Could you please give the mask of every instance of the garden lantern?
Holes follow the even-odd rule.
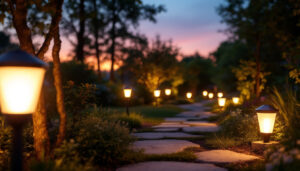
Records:
[[[208,93],[205,89],[202,93],[205,98],[208,94]]]
[[[158,100],[160,96],[161,90],[157,90],[159,89],[155,90],[154,91],[154,95],[156,98],[156,106],[158,106]]]
[[[226,98],[218,98],[218,104],[220,107],[224,107],[226,103]]]
[[[126,88],[122,91],[124,91],[124,96],[126,100],[126,112],[129,117],[129,106],[132,90],[133,89],[127,88]]]
[[[220,98],[222,98],[223,97],[223,93],[222,92],[218,92],[217,96]]]
[[[214,95],[213,93],[209,93],[208,95],[209,99],[211,99],[215,96]]]
[[[12,126],[13,130],[13,142],[12,165],[12,170],[22,170],[22,148],[23,150],[22,141],[22,131],[23,127],[31,117],[31,114],[35,112],[38,103],[47,66],[43,61],[21,50],[14,50],[16,51],[11,51],[0,56],[0,101],[1,111],[5,118],[8,123]]]
[[[165,95],[170,96],[171,94],[171,89],[165,89]]]
[[[234,104],[239,104],[239,102],[240,98],[238,97],[233,97],[232,100]]]
[[[277,110],[272,107],[273,106],[267,105],[263,105],[257,108],[256,107],[256,111],[258,118],[259,126],[261,134],[262,134],[264,143],[265,143],[269,142],[271,134],[272,134],[274,126]]]
[[[192,93],[191,92],[187,92],[186,95],[187,98],[190,99],[192,98]]]

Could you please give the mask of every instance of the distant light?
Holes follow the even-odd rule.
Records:
[[[209,93],[208,95],[209,99],[211,99],[215,96],[214,95],[213,93]]]
[[[220,98],[223,97],[223,93],[221,92],[220,92],[216,95]]]
[[[128,89],[124,89],[124,97],[126,98],[130,98],[131,97],[132,89],[126,88]]]
[[[220,107],[224,107],[226,103],[226,98],[218,98],[218,103]]]
[[[170,94],[171,96],[171,89],[165,89],[165,95],[169,96]]]
[[[160,97],[161,90],[154,90],[154,96],[156,97]]]
[[[208,93],[205,89],[202,93],[205,98],[208,94]]]
[[[232,100],[234,104],[239,104],[239,102],[240,98],[238,97],[233,97]]]
[[[192,93],[191,92],[187,92],[186,95],[186,96],[188,99],[192,98]]]

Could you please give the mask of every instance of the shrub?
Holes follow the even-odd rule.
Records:
[[[128,115],[124,113],[122,114],[116,114],[112,115],[112,119],[118,121],[123,125],[128,127],[130,129],[141,128],[142,126],[143,121],[143,117],[141,115],[133,113],[130,113],[129,117]]]
[[[120,122],[112,121],[107,120],[105,121],[99,117],[93,116],[88,116],[79,121],[75,126],[76,135],[74,135],[74,140],[79,144],[76,148],[81,159],[85,162],[91,160],[93,164],[102,165],[113,165],[117,163],[121,159],[123,154],[127,151],[129,146],[134,140],[130,135],[128,129],[120,124]]]

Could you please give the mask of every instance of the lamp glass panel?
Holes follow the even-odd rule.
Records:
[[[191,92],[187,92],[189,93],[186,93],[186,97],[190,99],[192,97],[192,93]]]
[[[224,105],[225,107],[226,99],[227,98],[218,98],[218,102],[219,106],[223,107]]]
[[[208,96],[211,100],[214,96],[214,94],[213,93],[209,93]]]
[[[258,116],[258,120],[261,134],[262,133],[272,133],[273,131],[276,115],[276,113],[257,113]]]
[[[216,95],[220,98],[223,97],[223,93],[221,92],[220,92]]]
[[[238,104],[239,102],[239,97],[233,97],[232,100],[234,104]]]
[[[171,89],[165,89],[165,93],[167,96],[171,95]]]
[[[130,89],[124,89],[124,94],[125,98],[130,98],[131,97],[131,93],[133,91]]]
[[[160,90],[156,90],[155,89],[154,94],[155,97],[159,97],[160,95],[161,90],[160,92]]]
[[[7,67],[0,67],[0,97],[1,109],[2,113],[7,114],[30,114],[35,112],[40,95],[42,87],[45,72],[45,68],[29,67],[14,67],[11,66]]]
[[[207,96],[208,94],[208,92],[206,91],[204,91],[202,92],[203,96]]]

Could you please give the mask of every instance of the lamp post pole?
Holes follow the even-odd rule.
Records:
[[[126,112],[128,116],[130,115],[129,110],[129,105],[130,101],[129,98],[126,98]]]

